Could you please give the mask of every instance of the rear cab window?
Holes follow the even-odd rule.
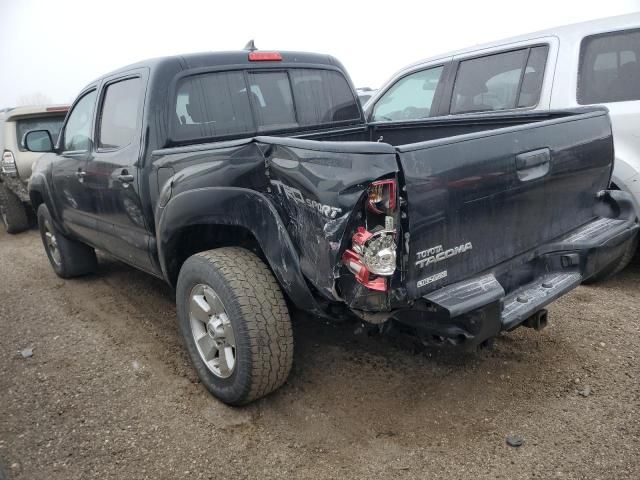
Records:
[[[177,84],[171,137],[173,141],[185,142],[211,138],[246,136],[251,134],[357,123],[362,120],[357,100],[344,76],[339,71],[308,68],[285,68],[283,69],[237,70],[196,74],[182,77]]]
[[[451,114],[471,113],[532,107],[536,105],[539,101],[549,47],[545,45],[537,46],[483,56],[460,61],[455,79],[451,101],[450,110]]]
[[[585,37],[581,45],[580,62],[579,66],[577,96],[578,103],[582,105],[636,100],[640,100],[640,29],[601,34]]]

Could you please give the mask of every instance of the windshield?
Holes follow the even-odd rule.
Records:
[[[179,82],[175,100],[173,140],[184,141],[223,136],[239,136],[253,133],[329,125],[339,123],[355,123],[361,121],[360,110],[351,88],[342,73],[330,70],[294,68],[279,70],[262,70],[245,72],[241,70],[207,73],[185,77]]]
[[[16,133],[20,151],[26,151],[22,144],[22,141],[26,133],[33,130],[48,130],[51,135],[52,140],[55,145],[64,121],[66,113],[64,113],[57,115],[51,115],[43,117],[32,117],[16,120]]]

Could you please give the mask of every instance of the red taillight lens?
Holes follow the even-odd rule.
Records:
[[[342,257],[343,264],[354,274],[357,281],[359,283],[371,290],[383,292],[387,290],[387,283],[385,277],[379,277],[374,279],[370,279],[370,273],[366,266],[362,262],[360,256],[352,250],[346,250]]]
[[[362,246],[372,237],[372,234],[363,227],[358,227],[358,228],[355,234],[353,235],[352,240],[353,244],[359,245]]]
[[[271,52],[253,51],[255,52],[250,52],[248,57],[250,61],[282,61],[282,55],[278,52]]]
[[[368,208],[375,213],[381,214],[388,213],[395,211],[397,203],[397,184],[395,179],[375,181],[369,186]]]

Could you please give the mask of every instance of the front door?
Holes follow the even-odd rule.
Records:
[[[94,245],[95,237],[95,221],[92,215],[93,205],[93,199],[88,195],[84,185],[86,173],[86,165],[92,154],[93,135],[93,117],[96,99],[96,92],[95,87],[78,98],[69,115],[60,137],[60,147],[61,151],[54,164],[52,171],[52,178],[57,210],[67,228],[78,238]]]

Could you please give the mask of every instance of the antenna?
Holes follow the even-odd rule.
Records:
[[[245,45],[244,50],[248,50],[248,51],[252,52],[257,50],[257,47],[256,47],[253,39],[252,39]]]

